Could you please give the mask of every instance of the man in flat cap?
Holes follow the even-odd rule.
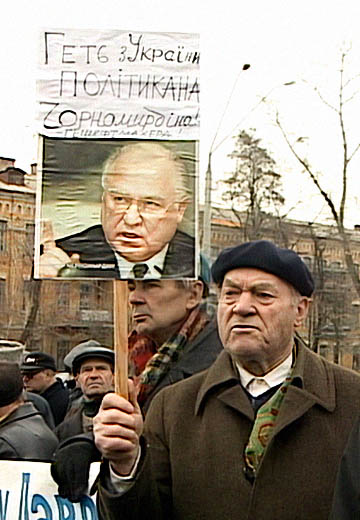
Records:
[[[49,354],[39,351],[35,351],[26,355],[20,367],[23,377],[24,385],[26,390],[40,395],[48,401],[54,418],[55,426],[59,424],[64,418],[67,410],[69,398],[69,394],[67,389],[60,378],[56,377],[56,373],[57,369],[54,357]]]
[[[64,359],[64,364],[70,366],[73,374],[77,378],[78,384],[82,392],[82,397],[79,401],[77,406],[72,407],[63,420],[57,427],[55,431],[60,442],[75,435],[92,431],[93,418],[99,410],[100,404],[102,399],[107,392],[113,391],[114,379],[114,351],[101,345],[98,341],[93,340],[89,340],[76,345]]]
[[[223,251],[212,267],[213,278],[219,289],[218,326],[224,350],[209,369],[163,390],[154,399],[147,414],[144,427],[132,382],[129,381],[129,401],[113,393],[105,396],[99,413],[94,420],[95,443],[103,456],[98,491],[99,517],[114,520],[120,518],[162,520],[173,518],[180,520],[214,520],[225,519],[328,520],[337,467],[360,404],[360,377],[355,373],[330,363],[307,348],[294,334],[306,317],[314,287],[313,279],[306,265],[296,253],[263,240],[240,245]]]

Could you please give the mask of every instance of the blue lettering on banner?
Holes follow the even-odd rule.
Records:
[[[31,477],[31,473],[22,473],[22,480],[17,520],[32,520],[32,514],[43,515],[40,517],[36,515],[36,520],[98,520],[98,517],[95,503],[90,497],[84,496],[79,504],[74,504],[68,500],[58,495],[45,496],[39,493],[34,493],[31,497],[29,490]],[[9,490],[0,490],[0,520],[15,520],[11,512],[12,518],[8,518],[8,511],[11,511],[11,499]]]
[[[6,520],[7,511],[8,505],[9,491],[6,491],[5,495],[5,499],[4,502],[6,503],[3,503],[3,499],[2,492],[0,489],[0,520]]]
[[[51,507],[47,500],[41,495],[39,494],[34,494],[31,505],[31,512],[36,513],[38,513],[40,507],[43,508],[44,512],[46,515],[46,517],[42,517],[41,520],[52,520],[53,518]]]
[[[82,520],[96,520],[98,519],[97,515],[97,511],[94,503],[88,496],[84,496],[80,504],[81,508]],[[89,516],[88,514],[89,511]]]
[[[20,504],[18,520],[29,520],[29,515],[27,506],[28,502],[28,494],[30,477],[30,473],[23,473],[22,476],[22,484],[21,489]]]

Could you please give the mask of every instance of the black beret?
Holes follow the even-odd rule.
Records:
[[[285,280],[298,290],[301,295],[310,297],[314,290],[314,281],[311,273],[306,265],[296,252],[278,247],[274,243],[264,240],[259,240],[224,249],[213,264],[211,271],[214,282],[218,285],[222,284],[225,274],[230,270],[243,267],[256,268],[275,275]]]
[[[37,352],[32,352],[26,355],[20,367],[21,371],[37,371],[45,369],[50,369],[54,371],[57,370],[55,361],[54,357],[46,353],[39,351],[35,351]]]
[[[0,407],[6,406],[14,402],[19,398],[23,391],[23,381],[21,373],[18,365],[19,364],[5,361],[0,361]]]
[[[103,359],[109,363],[113,366],[114,364],[114,351],[108,348],[102,346],[98,341],[94,340],[88,340],[77,345],[65,356],[64,361],[65,368],[70,371],[75,375],[79,370],[82,363],[86,359],[94,357]]]

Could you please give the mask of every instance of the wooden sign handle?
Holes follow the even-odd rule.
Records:
[[[127,281],[115,280],[113,282],[113,292],[114,304],[113,308],[114,316],[114,341],[115,363],[114,377],[115,383],[115,392],[120,395],[128,399],[128,286]]]

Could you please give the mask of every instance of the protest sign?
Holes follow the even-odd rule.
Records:
[[[98,520],[94,496],[84,496],[80,503],[73,503],[59,496],[57,492],[57,485],[52,479],[50,471],[50,462],[10,461],[0,461],[0,520]],[[90,470],[90,483],[93,483],[99,470],[99,463],[93,463]]]
[[[198,171],[199,107],[199,52],[197,35],[172,33],[143,33],[127,31],[46,30],[41,33],[38,90],[38,131],[41,136],[40,146],[35,249],[35,278],[100,278],[125,279],[138,277],[135,264],[146,264],[147,277],[180,279],[197,277]]]
[[[38,89],[38,133],[46,136],[74,138],[120,138],[125,137],[155,139],[198,139],[199,121],[199,96],[200,92],[199,71],[200,54],[197,35],[177,33],[154,33],[126,31],[63,30],[43,30],[40,36],[40,54]]]

